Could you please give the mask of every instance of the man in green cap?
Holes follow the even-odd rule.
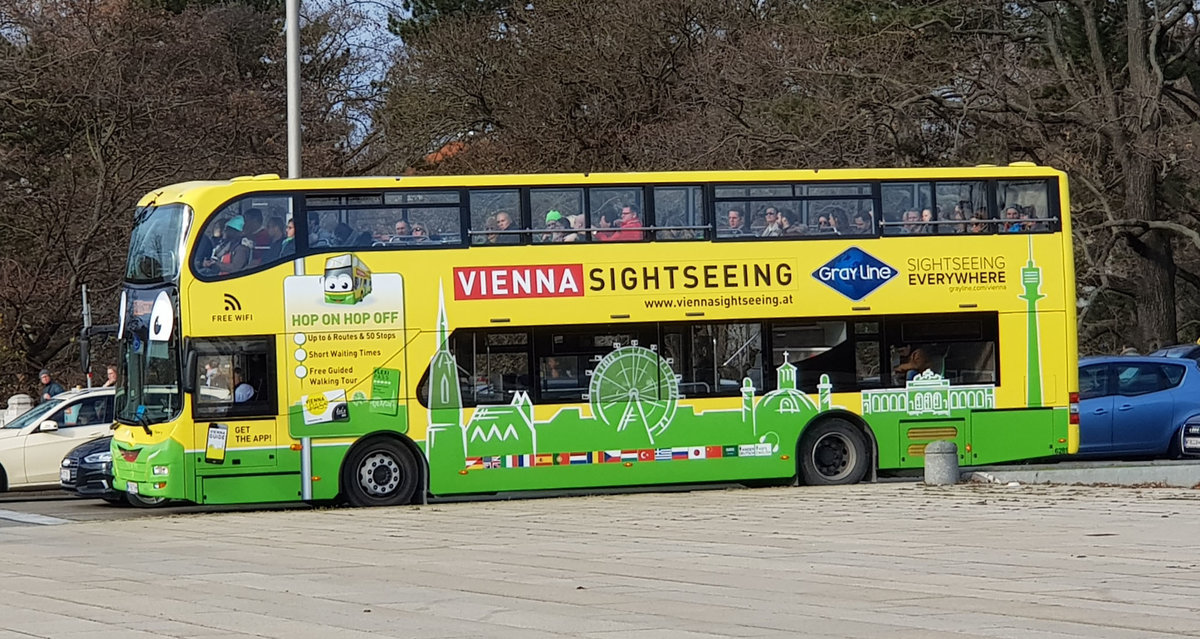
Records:
[[[563,242],[563,217],[559,211],[551,209],[547,213],[545,218],[546,222],[546,229],[547,233],[542,234],[538,241],[545,242]]]

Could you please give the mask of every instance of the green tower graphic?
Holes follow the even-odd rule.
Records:
[[[1042,406],[1042,387],[1039,340],[1039,330],[1037,310],[1037,302],[1046,296],[1040,294],[1041,269],[1035,265],[1032,248],[1033,235],[1029,236],[1029,257],[1026,266],[1021,269],[1021,279],[1025,294],[1018,297],[1027,301],[1027,402],[1030,407]]]
[[[437,349],[432,359],[430,369],[429,422],[427,434],[427,451],[431,464],[452,466],[459,469],[466,454],[466,430],[462,424],[462,398],[458,381],[456,361],[449,347],[449,331],[442,289],[439,285],[439,305],[437,331]]]

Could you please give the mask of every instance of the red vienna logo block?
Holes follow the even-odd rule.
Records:
[[[515,298],[565,297],[583,297],[583,264],[559,264],[555,265],[540,265],[454,268],[455,300]]]

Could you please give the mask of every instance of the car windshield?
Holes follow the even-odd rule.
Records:
[[[48,415],[64,404],[62,400],[52,399],[36,406],[27,412],[4,424],[3,428],[8,429],[20,429],[32,424],[40,422],[43,416]]]

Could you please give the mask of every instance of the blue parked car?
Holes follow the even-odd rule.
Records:
[[[1081,358],[1079,371],[1080,413],[1080,456],[1097,457],[1157,457],[1176,458],[1182,454],[1197,452],[1191,445],[1185,451],[1182,446],[1184,425],[1200,423],[1200,363],[1192,359],[1155,356],[1106,356]]]

